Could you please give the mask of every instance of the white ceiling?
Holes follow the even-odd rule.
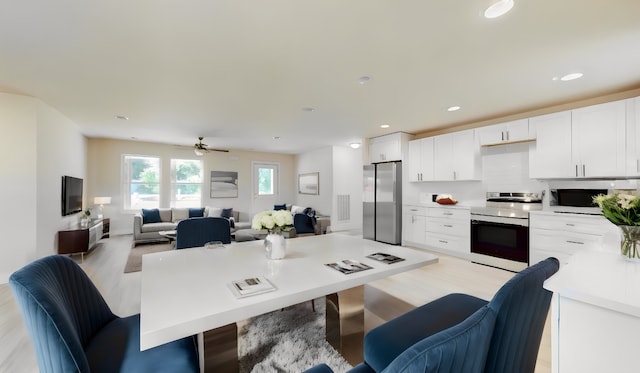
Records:
[[[346,146],[350,142],[397,131],[414,133],[501,116],[628,89],[640,87],[640,0],[516,0],[513,10],[501,18],[489,20],[480,15],[491,0],[384,0],[283,0],[261,1],[233,0],[120,0],[98,1],[74,0],[0,0],[0,90],[38,97],[77,123],[86,136],[115,138],[192,145],[200,134],[211,147],[296,153],[329,145]],[[552,81],[553,77],[579,71],[585,77],[571,82]],[[366,85],[357,83],[361,76],[372,77]],[[451,105],[463,106],[458,112],[445,111]],[[129,121],[117,120],[115,115],[129,116]],[[384,123],[392,125],[388,130],[379,128]]]

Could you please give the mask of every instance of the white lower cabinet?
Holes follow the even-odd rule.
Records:
[[[423,245],[427,242],[425,241],[426,229],[426,212],[423,206],[403,205],[403,219],[402,224],[403,228],[402,243],[405,244],[414,244]]]
[[[562,264],[566,264],[571,256],[580,251],[595,250],[619,250],[620,240],[619,229],[602,216],[573,214],[561,214],[550,212],[530,212],[530,265],[533,265],[549,257],[556,257]]]
[[[466,208],[427,207],[426,230],[426,244],[428,248],[458,256],[467,258],[470,253],[470,210]]]

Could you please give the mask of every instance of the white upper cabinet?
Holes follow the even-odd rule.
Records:
[[[529,123],[531,128],[536,134],[536,143],[532,147],[529,157],[530,167],[529,169],[531,178],[560,178],[571,177],[573,169],[572,165],[571,144],[571,111],[566,111],[537,117],[530,118]]]
[[[622,176],[626,175],[625,146],[626,107],[626,101],[617,101],[608,103],[577,109],[572,111],[572,155],[578,177],[611,177]]]
[[[434,176],[434,138],[432,137],[409,141],[408,170],[408,177],[410,182],[427,181],[433,180]]]
[[[627,144],[627,167],[626,165],[627,176],[632,177],[640,176],[640,97],[627,100],[627,132],[626,136]]]
[[[434,138],[434,180],[442,181],[453,180],[478,180],[480,177],[480,164],[479,147],[475,137],[475,130],[467,130],[436,136]]]
[[[373,138],[369,139],[369,157],[370,163],[376,163],[394,161],[399,161],[403,160],[403,156],[406,151],[408,141],[411,139],[412,135],[400,132]]]
[[[531,137],[529,133],[529,119],[522,119],[514,121],[484,127],[476,129],[476,134],[479,138],[480,146],[487,146],[514,143],[531,140]]]
[[[591,178],[624,176],[626,172],[625,145],[626,101],[617,101],[588,107],[536,117],[529,120],[530,131],[536,135],[536,145],[531,147],[530,158],[530,178]]]

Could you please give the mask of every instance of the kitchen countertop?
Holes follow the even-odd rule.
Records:
[[[573,255],[568,264],[561,269],[544,283],[544,288],[560,295],[574,300],[630,315],[640,318],[640,263],[630,262],[617,252],[584,251]]]

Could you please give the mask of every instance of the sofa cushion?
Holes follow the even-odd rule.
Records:
[[[189,218],[198,217],[204,217],[205,208],[189,208]]]
[[[291,211],[292,215],[298,214],[302,214],[303,213],[305,208],[300,206],[294,205],[291,207]]]
[[[162,221],[160,215],[160,213],[158,209],[142,209],[142,212],[143,224],[152,223],[158,223]]]
[[[190,218],[189,213],[189,209],[187,208],[172,208],[172,220],[175,224],[176,223],[182,220]]]
[[[176,226],[176,223],[168,222],[160,222],[158,223],[153,223],[143,224],[141,227],[141,231],[142,233],[153,232],[157,232],[167,230],[175,230]]]
[[[211,217],[221,217],[222,212],[222,208],[214,207],[209,207],[209,212],[208,216]]]
[[[162,223],[163,222],[171,222],[172,220],[172,212],[170,208],[158,208],[159,211]]]
[[[287,207],[286,204],[279,204],[281,205],[276,204],[275,206],[274,204],[274,211],[282,210],[286,210]]]
[[[233,208],[223,208],[221,213],[221,217],[227,218],[231,218],[234,217],[233,212]]]

